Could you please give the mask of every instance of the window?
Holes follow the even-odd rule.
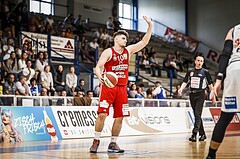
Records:
[[[30,0],[30,11],[33,12],[37,13],[50,14],[54,15],[54,8],[53,10],[54,6],[54,0]]]
[[[132,29],[132,6],[128,4],[123,3],[119,3],[119,21],[121,22],[122,26],[122,28],[127,29]]]

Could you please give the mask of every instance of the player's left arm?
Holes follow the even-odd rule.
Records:
[[[138,43],[127,46],[126,49],[129,51],[130,55],[131,55],[139,51],[145,47],[148,43],[151,37],[152,31],[152,24],[153,26],[151,19],[146,17],[147,16],[143,16],[144,20],[147,22],[148,26],[147,32],[146,32],[141,41],[138,42]]]

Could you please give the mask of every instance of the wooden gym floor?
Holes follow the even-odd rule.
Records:
[[[95,154],[89,153],[89,148],[92,143],[92,139],[83,139],[63,140],[55,142],[47,141],[39,141],[16,143],[0,143],[0,159],[133,159],[137,158],[152,159],[205,159],[208,149],[211,136],[212,132],[207,132],[207,140],[202,142],[197,141],[196,143],[190,142],[188,140],[190,133],[165,134],[151,135],[138,136],[118,137],[118,143],[121,148],[125,149],[125,153],[121,154],[107,153],[107,149],[110,139],[111,138],[101,138],[101,142],[100,144],[98,153]],[[236,132],[227,133],[221,146],[217,154],[217,159],[240,159],[240,132]]]

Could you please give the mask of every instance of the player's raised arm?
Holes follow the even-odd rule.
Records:
[[[127,48],[131,56],[134,52],[135,53],[139,51],[147,45],[151,37],[152,31],[152,24],[153,26],[151,19],[145,16],[143,16],[144,20],[147,22],[148,26],[147,32],[145,34],[142,39],[142,40],[135,44],[127,46],[126,48]]]

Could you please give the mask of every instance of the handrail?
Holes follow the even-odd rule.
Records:
[[[29,96],[9,95],[1,95],[0,100],[2,104],[0,105],[5,106],[45,106],[47,105],[43,105],[43,101],[44,99],[48,99],[53,104],[47,106],[73,106],[74,98],[73,96]],[[141,99],[135,98],[128,98],[129,106],[132,107],[190,107],[190,101],[187,99],[149,99],[145,98]],[[209,100],[205,100],[204,107],[221,107],[221,101],[217,101],[217,102],[214,106]],[[97,106],[99,101],[99,97],[93,97],[91,106]],[[63,105],[56,105],[58,99],[63,99],[64,102]],[[37,103],[40,105],[35,105],[34,101],[38,101]],[[8,105],[5,103],[10,103],[8,102],[12,102],[13,103]],[[68,102],[73,104],[69,105]],[[25,101],[23,103],[23,100],[27,100]]]

